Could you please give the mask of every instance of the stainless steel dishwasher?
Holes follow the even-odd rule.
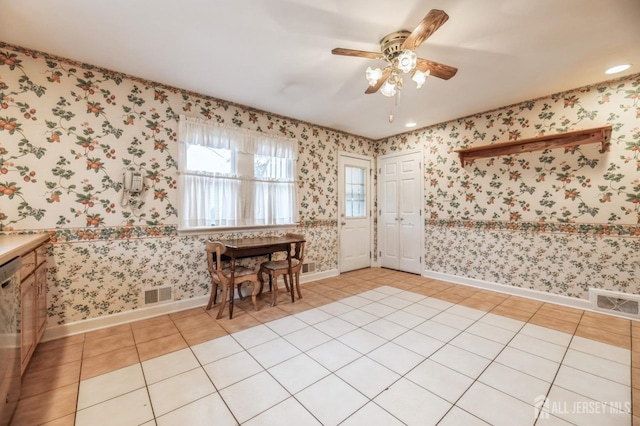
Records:
[[[0,426],[8,425],[16,407],[20,395],[21,383],[20,355],[21,345],[21,301],[20,276],[21,258],[17,257],[0,266],[0,391]]]

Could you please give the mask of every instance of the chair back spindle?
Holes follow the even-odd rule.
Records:
[[[223,266],[222,255],[226,252],[227,248],[223,242],[209,240],[206,245],[207,259],[207,265],[212,284],[212,290],[206,310],[210,309],[216,302],[218,285],[222,290],[222,295],[223,299],[218,312],[217,319],[221,318],[226,302],[228,297],[232,298],[234,294],[234,289],[230,288],[231,280],[231,269]],[[243,282],[253,282],[252,301],[254,309],[258,310],[256,296],[259,289],[259,283],[257,275],[257,271],[241,266],[236,266],[234,276],[234,284],[238,289],[239,296],[242,298],[240,287]],[[230,318],[232,313],[230,308]]]

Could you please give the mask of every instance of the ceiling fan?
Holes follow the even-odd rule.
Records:
[[[369,94],[375,93],[379,90],[383,95],[392,97],[402,89],[402,73],[410,74],[419,89],[429,75],[448,80],[457,73],[457,68],[417,57],[415,50],[429,37],[447,21],[449,17],[444,11],[434,9],[429,12],[412,32],[405,30],[397,31],[387,35],[381,39],[380,44],[381,53],[341,48],[332,49],[332,54],[337,55],[351,56],[385,60],[388,64],[384,69],[367,67],[366,75],[369,85],[365,93]]]

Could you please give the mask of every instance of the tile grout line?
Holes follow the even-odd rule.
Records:
[[[539,408],[536,406],[533,407],[536,409],[537,415],[534,422],[534,426],[537,425],[544,408],[547,402],[552,389],[554,385],[560,370],[561,369],[572,342],[574,338],[580,322],[584,314],[584,310],[580,315],[580,320],[576,323],[576,328],[569,341],[562,358],[556,371],[549,387]]]
[[[138,358],[138,364],[141,371],[144,382],[145,391],[148,398],[153,418],[153,422],[157,424],[156,420],[157,416],[155,415],[155,411],[156,411],[152,402],[149,386],[145,372],[143,367],[142,362],[138,348],[137,342],[135,340],[135,335],[132,330],[131,330],[134,341],[134,345],[136,349],[136,353]],[[135,391],[134,390],[128,393]]]
[[[82,346],[81,356],[80,361],[80,367],[78,375],[78,382],[76,394],[76,399],[75,410],[73,414],[74,420],[74,425],[76,422],[77,414],[79,410],[78,409],[79,400],[80,394],[80,388],[82,381],[82,371],[84,363],[84,353],[86,341],[86,333],[83,333]]]

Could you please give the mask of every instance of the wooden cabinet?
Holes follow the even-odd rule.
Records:
[[[45,243],[21,256],[22,260],[21,275],[21,338],[22,342],[21,347],[21,371],[24,372],[46,327],[46,312],[47,308],[46,297],[47,290],[46,283],[46,260],[48,245]]]

